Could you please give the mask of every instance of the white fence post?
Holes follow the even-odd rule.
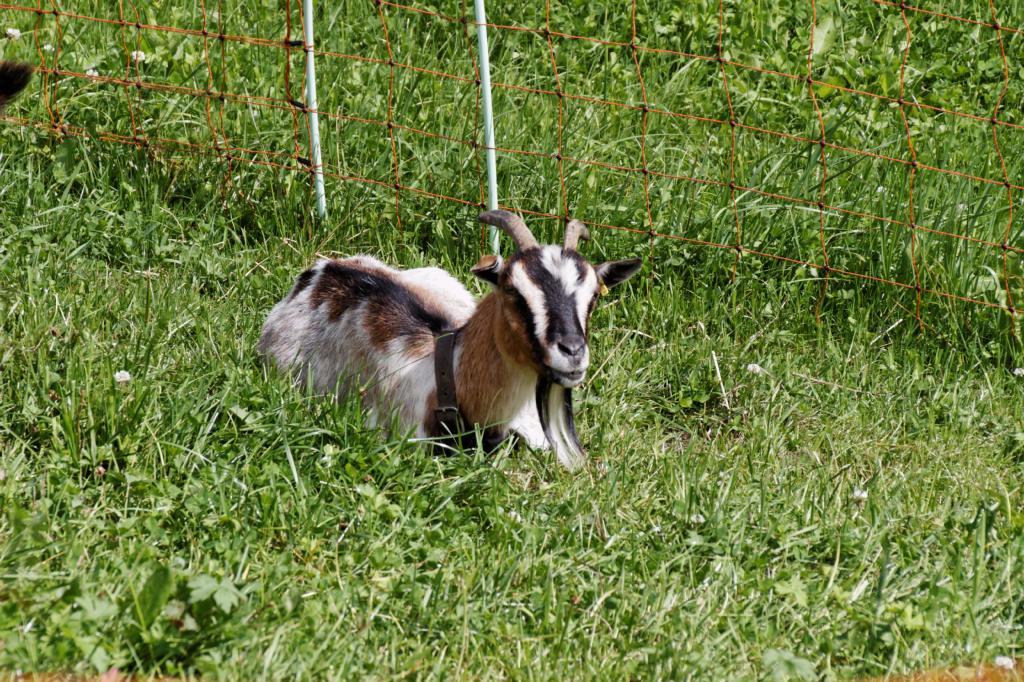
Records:
[[[313,9],[312,0],[304,0],[303,7],[303,18],[304,40],[306,55],[306,105],[309,119],[310,147],[311,162],[314,170],[314,187],[318,217],[322,219],[326,217],[326,209],[318,116],[314,56]]]
[[[498,208],[495,137],[494,131],[490,76],[489,51],[484,0],[475,0],[475,11],[478,42],[480,75],[484,123],[488,189],[487,208],[491,210]],[[499,232],[493,225],[490,229],[491,248],[496,255],[500,252]]]

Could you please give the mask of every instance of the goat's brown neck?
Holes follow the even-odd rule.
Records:
[[[459,346],[461,352],[456,370],[456,390],[460,407],[466,421],[484,426],[505,424],[517,414],[527,400],[532,397],[537,377],[526,331],[514,328],[502,309],[504,304],[499,294],[492,292],[480,301],[475,312],[460,333]]]

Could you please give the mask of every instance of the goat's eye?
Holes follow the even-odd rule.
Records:
[[[517,294],[517,290],[513,286],[509,285],[506,285],[501,288],[503,292],[508,295],[513,295]]]

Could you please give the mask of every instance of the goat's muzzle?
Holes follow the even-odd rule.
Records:
[[[550,368],[546,368],[551,381],[566,388],[574,388],[583,383],[586,373],[586,369],[580,369],[566,372],[557,370]]]

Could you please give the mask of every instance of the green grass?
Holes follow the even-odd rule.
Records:
[[[1003,314],[929,295],[917,326],[914,296],[886,286],[832,278],[823,295],[821,273],[751,256],[729,253],[658,239],[614,231],[597,231],[586,252],[594,259],[640,254],[649,259],[645,274],[604,301],[593,319],[594,373],[577,397],[581,440],[602,466],[569,476],[546,454],[523,451],[441,458],[364,429],[358,405],[309,398],[261,366],[253,348],[264,315],[317,253],[369,252],[401,265],[442,264],[465,280],[482,247],[473,208],[402,192],[396,214],[393,192],[329,178],[327,223],[312,221],[304,175],[232,164],[160,149],[143,151],[3,124],[0,138],[0,671],[121,670],[232,679],[304,677],[831,679],[1024,655],[1024,380],[1011,374],[1024,358]],[[1002,75],[991,67],[993,36],[915,17],[910,83],[935,105],[989,113]],[[873,5],[822,2],[817,9],[834,27],[815,68],[850,85],[893,95],[904,27],[898,13]],[[802,74],[809,10],[768,1],[728,8],[730,58]],[[1002,237],[1006,195],[920,174],[916,195],[920,224],[989,239]],[[836,267],[904,282],[913,277],[907,231],[829,214],[827,247]],[[919,234],[917,261],[928,286],[999,304],[1002,262],[968,242]],[[728,177],[729,129],[653,118],[647,140],[650,167],[700,177]],[[652,180],[652,216],[659,231],[713,241],[735,238],[728,193],[701,186]],[[394,120],[458,137],[474,137],[474,89],[400,70]],[[477,201],[481,174],[472,148],[399,133],[402,184]],[[890,163],[830,155],[829,202],[905,221],[908,176]],[[819,256],[818,215],[760,195],[737,198],[747,247],[806,260]],[[804,147],[743,133],[738,141],[738,178],[769,191],[816,197],[820,159]],[[624,173],[566,164],[570,208],[588,220],[646,230],[642,184]],[[639,116],[578,103],[566,105],[566,155],[636,165]],[[730,74],[737,112],[752,125],[812,135],[816,126],[805,90],[738,70]],[[893,155],[907,153],[898,111],[835,92],[821,94],[831,134],[844,144]],[[388,7],[396,58],[459,74],[472,73],[462,29]],[[638,96],[630,51],[558,42],[566,90],[629,102]],[[720,116],[720,73],[701,64],[652,57],[643,66],[649,96],[667,109]],[[990,129],[959,120],[911,116],[921,133],[919,156],[977,175],[995,172]],[[639,3],[638,33],[647,45],[703,53],[716,49],[717,2],[681,11],[669,3]],[[324,106],[368,119],[386,116],[388,68],[321,59]],[[323,131],[330,169],[388,181],[393,169],[386,129],[330,120]],[[499,89],[496,96],[502,145],[551,152],[557,147],[557,111],[547,99]],[[555,160],[502,155],[502,191],[512,206],[557,213],[562,209]],[[69,78],[60,85],[61,109],[74,126],[131,134],[124,94]],[[319,30],[323,49],[381,56],[384,47],[374,6],[352,1],[327,10]],[[143,31],[147,79],[206,87],[200,40]],[[120,28],[65,21],[61,65],[72,70],[123,71]],[[500,30],[493,37],[496,81],[551,88],[545,41]],[[143,125],[150,134],[209,142],[204,110],[189,98],[142,90]],[[223,66],[230,91],[281,97],[281,51],[235,45]],[[566,32],[628,41],[629,5],[552,4],[552,25]],[[229,137],[238,145],[290,151],[291,117],[224,106]],[[276,11],[224,5],[227,33],[282,36]],[[4,56],[36,59],[31,16],[7,11],[2,20],[25,31],[21,41],[0,43]],[[490,8],[495,23],[544,24],[543,4]],[[154,23],[195,26],[197,13],[157,4],[143,10]],[[50,120],[35,91],[11,107],[10,115]],[[1023,158],[1010,133],[1004,142],[1011,177],[1024,178]],[[986,18],[987,4],[950,0],[943,10]],[[1024,25],[1024,5],[999,8],[1003,25]],[[88,0],[75,11],[109,17],[107,3]],[[1020,288],[1019,260],[1010,259],[1011,288]],[[1024,38],[1004,35],[1011,60]],[[537,220],[537,232],[555,235],[554,221]],[[46,18],[38,42],[56,41]]]

